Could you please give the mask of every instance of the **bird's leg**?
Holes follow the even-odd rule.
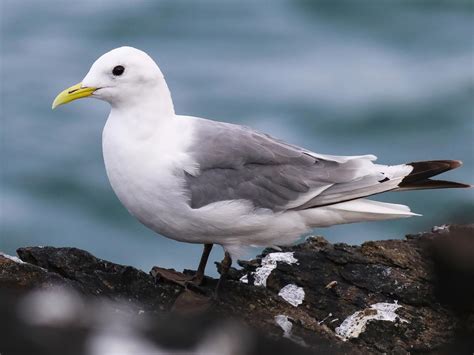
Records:
[[[232,264],[232,259],[230,255],[226,250],[224,258],[221,263],[221,268],[220,277],[216,287],[215,292],[216,297],[218,297],[219,293],[222,289],[224,284],[227,277],[228,272]]]
[[[205,268],[207,264],[210,253],[213,247],[213,244],[204,244],[204,247],[200,262],[197,270],[195,275],[192,280],[192,282],[196,285],[201,285],[204,279]]]
[[[182,273],[162,268],[156,266],[152,269],[151,273],[154,277],[158,277],[185,287],[191,286],[193,289],[200,290],[198,286],[202,284],[204,277],[204,273],[205,269],[213,244],[205,244],[202,256],[199,264],[198,269],[195,275],[191,277]]]

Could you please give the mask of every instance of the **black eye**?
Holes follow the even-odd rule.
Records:
[[[118,76],[122,75],[125,69],[123,66],[119,65],[119,66],[114,67],[112,71],[112,72],[114,76]]]

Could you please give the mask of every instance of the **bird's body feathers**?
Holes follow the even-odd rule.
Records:
[[[222,245],[226,250],[234,254],[246,246],[278,246],[292,243],[302,234],[314,228],[354,222],[380,220],[413,216],[408,207],[366,200],[365,197],[388,191],[468,186],[458,183],[429,180],[430,177],[459,166],[457,161],[430,161],[390,166],[375,164],[376,157],[372,155],[352,156],[334,156],[315,153],[246,127],[199,118],[176,115],[170,93],[162,73],[156,64],[146,53],[130,47],[121,47],[105,54],[96,61],[82,82],[62,92],[53,103],[53,108],[79,98],[90,96],[109,102],[112,108],[103,133],[103,150],[105,165],[110,182],[119,199],[132,215],[151,229],[165,236],[179,241]]]

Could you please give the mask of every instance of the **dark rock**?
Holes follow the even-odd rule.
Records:
[[[115,301],[126,302],[133,304],[139,304],[146,309],[155,310],[169,310],[173,304],[176,296],[182,290],[177,286],[173,285],[156,283],[154,279],[144,272],[129,266],[123,266],[99,259],[85,251],[75,248],[30,247],[17,249],[18,256],[26,263],[16,266],[33,265],[41,268],[46,279],[62,277],[59,283],[71,286],[83,295],[105,296]]]
[[[473,353],[474,316],[474,225],[437,227],[433,232],[407,236],[407,240],[392,240],[369,242],[356,246],[329,243],[321,237],[313,237],[300,245],[283,248],[281,254],[267,249],[256,260],[239,262],[242,270],[232,269],[218,300],[212,301],[204,295],[211,294],[217,280],[207,278],[203,289],[188,289],[128,266],[119,265],[99,259],[84,251],[73,248],[30,247],[17,250],[22,262],[0,255],[0,353],[10,354],[21,353],[50,354],[62,353],[81,354],[98,354],[116,345],[126,353],[184,351],[249,354],[282,353],[322,354],[333,353],[390,353],[401,354],[410,352],[453,353]],[[265,261],[267,269],[275,266],[266,279],[266,287],[252,285],[263,281],[262,265]],[[288,289],[294,306],[278,294]],[[305,299],[297,301],[303,289]]]

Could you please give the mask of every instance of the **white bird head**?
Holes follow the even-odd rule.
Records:
[[[166,99],[170,96],[169,91],[161,71],[157,65],[149,55],[142,51],[132,47],[120,47],[106,53],[97,59],[93,64],[83,81],[61,92],[55,99],[52,105],[53,109],[60,105],[67,103],[80,98],[91,97],[103,100],[109,102],[112,107],[118,107],[123,104],[129,107],[141,102],[143,98],[152,95],[159,101],[164,98]]]

